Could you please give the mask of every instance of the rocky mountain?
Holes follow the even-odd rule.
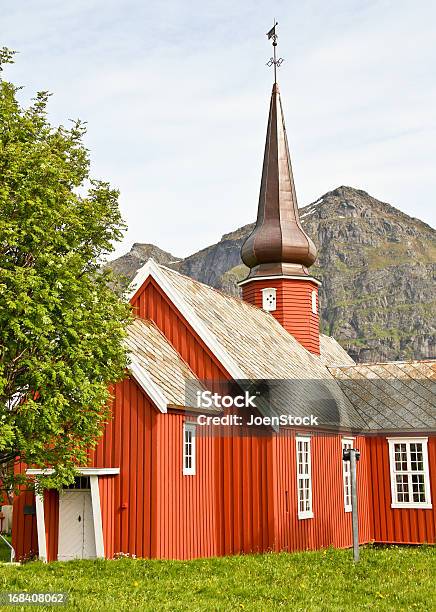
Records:
[[[434,285],[436,254],[436,231],[426,224],[401,212],[392,206],[373,198],[364,191],[342,186],[326,194],[315,202],[301,209],[299,214],[305,230],[318,247],[318,260],[311,270],[323,283],[320,290],[321,322],[323,332],[335,337],[357,362],[366,362],[436,357],[436,335]],[[135,244],[129,253],[111,263],[113,269],[131,279],[139,267],[150,257],[181,272],[233,295],[240,294],[236,283],[247,275],[247,270],[240,260],[240,247],[254,226],[250,224],[223,236],[219,242],[184,259],[179,259],[151,245]]]

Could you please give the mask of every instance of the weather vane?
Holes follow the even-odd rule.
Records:
[[[267,33],[268,40],[272,39],[273,51],[273,55],[267,63],[266,65],[269,67],[274,66],[274,82],[277,83],[277,67],[281,67],[280,66],[284,60],[283,58],[276,58],[276,51],[278,35],[276,33],[276,27],[279,23],[274,20],[274,25]]]

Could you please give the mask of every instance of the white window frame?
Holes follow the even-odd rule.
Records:
[[[262,296],[262,309],[268,312],[274,312],[277,308],[277,292],[276,288],[261,288]],[[272,297],[273,303],[269,303],[268,299]]]
[[[312,290],[311,295],[311,304],[312,312],[313,314],[317,314],[318,310],[317,305],[317,292],[316,290]]]
[[[312,489],[311,458],[311,438],[308,436],[296,436],[296,465],[297,487],[297,503],[298,519],[306,519],[313,518]],[[307,453],[308,457],[307,464],[307,472],[302,470],[301,474],[299,468],[301,464],[304,467],[306,463],[303,458],[303,462],[299,462],[299,443],[303,444],[307,443]],[[305,502],[306,498],[301,495],[303,489],[300,485],[300,481],[308,481],[308,507],[304,510],[300,510],[300,502]]]
[[[405,508],[428,509],[432,509],[430,485],[430,479],[428,459],[428,438],[424,437],[408,438],[405,437],[401,438],[387,438],[389,446],[390,475],[391,485],[391,508]],[[412,501],[406,502],[398,502],[398,495],[396,477],[399,474],[407,475],[408,481],[409,494],[413,494],[412,479],[412,474],[422,474],[424,477],[424,486],[425,502]],[[411,444],[422,444],[423,470],[412,470],[411,461]],[[395,444],[406,444],[407,470],[396,470],[395,453]]]
[[[343,483],[344,505],[344,512],[352,512],[351,489],[351,466],[350,461],[346,461],[342,460],[343,474]],[[346,448],[350,449],[353,448],[354,442],[354,438],[342,438],[342,453]]]
[[[183,471],[183,475],[196,475],[196,424],[184,422],[183,427],[182,452]],[[191,438],[190,443],[187,439],[186,435],[189,431],[191,434]],[[187,465],[189,456],[191,460],[189,465]],[[190,450],[190,453],[187,451]]]

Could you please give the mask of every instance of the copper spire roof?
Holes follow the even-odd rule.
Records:
[[[249,277],[280,275],[308,275],[307,268],[313,264],[316,258],[316,247],[301,227],[283,113],[278,85],[274,82],[270,105],[256,227],[243,245],[241,251],[242,260],[251,270]]]

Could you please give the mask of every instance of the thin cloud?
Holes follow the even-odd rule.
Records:
[[[130,229],[117,254],[126,251],[133,242],[152,242],[178,255],[185,255],[218,240],[222,234],[255,218],[272,73],[264,66],[271,52],[264,34],[270,25],[272,8],[269,2],[207,2],[153,1],[77,0],[73,3],[60,3],[54,0],[34,0],[12,6],[0,0],[0,42],[20,51],[16,65],[6,75],[26,87],[22,94],[24,102],[39,88],[55,92],[50,101],[50,116],[54,123],[65,123],[70,116],[88,120],[87,144],[91,151],[94,175],[109,180],[121,190],[121,207]],[[432,198],[436,188],[435,160],[436,156],[435,124],[436,90],[434,77],[436,5],[430,0],[416,3],[382,1],[316,0],[303,3],[277,1],[273,9],[280,23],[279,53],[286,59],[279,74],[300,204],[305,205],[341,183],[356,186],[431,224],[435,222]]]

